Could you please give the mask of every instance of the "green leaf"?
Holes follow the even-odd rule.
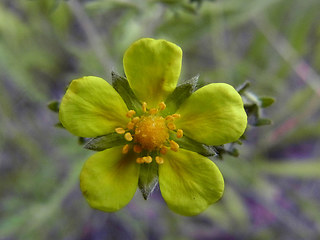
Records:
[[[273,122],[269,119],[264,118],[261,118],[257,119],[257,121],[252,125],[257,126],[261,126],[273,124],[271,123]]]
[[[47,106],[50,110],[57,113],[59,112],[59,108],[60,102],[55,100],[56,101],[51,101]]]
[[[97,137],[92,139],[84,145],[84,148],[91,150],[98,151],[100,151],[117,146],[124,145],[128,142],[124,139],[124,136],[114,132],[107,135]]]
[[[59,122],[54,125],[55,127],[65,129],[61,122]]]
[[[158,165],[154,160],[152,163],[148,164],[142,164],[140,168],[140,172],[138,184],[140,190],[145,200],[148,200],[151,194],[154,190],[158,183]]]
[[[171,132],[170,133],[170,139],[171,139],[178,143],[180,148],[186,149],[191,151],[196,152],[204,156],[213,156],[217,155],[217,151],[216,151],[215,147],[206,145],[198,142],[192,139],[187,137],[188,136],[184,136],[181,138],[177,138],[176,134]]]
[[[135,110],[138,114],[142,114],[142,109],[140,101],[137,98],[130,87],[128,82],[126,78],[120,76],[114,72],[112,72],[112,85],[122,98],[126,104],[129,110]]]
[[[265,108],[271,106],[275,101],[275,99],[270,97],[259,97],[260,102],[260,106],[263,108]]]
[[[171,95],[169,95],[166,101],[167,108],[163,111],[163,115],[167,115],[175,113],[178,108],[196,89],[198,81],[200,75],[199,74],[186,81],[180,85],[173,91]]]

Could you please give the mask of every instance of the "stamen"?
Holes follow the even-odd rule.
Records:
[[[133,152],[140,153],[142,152],[142,147],[139,145],[134,145],[133,150],[135,151]]]
[[[150,156],[145,156],[147,157],[143,157],[144,162],[147,163],[151,163],[152,161],[152,157]]]
[[[164,159],[162,157],[156,156],[155,159],[158,164],[163,164],[164,163]]]
[[[160,153],[164,155],[167,153],[168,149],[166,146],[162,146],[160,150]]]
[[[126,132],[128,133],[125,133],[124,138],[128,141],[132,141],[133,139],[133,138],[130,132]]]
[[[170,121],[174,121],[174,117],[171,115],[167,115],[169,116],[166,116],[165,120]]]
[[[149,112],[151,115],[155,115],[158,111],[159,110],[155,108],[151,108],[149,111]]]
[[[136,161],[136,163],[140,164],[144,163],[144,162],[143,158],[137,158]]]
[[[122,149],[122,153],[125,154],[127,154],[129,150],[129,146],[127,143]]]
[[[183,130],[182,129],[178,129],[177,132],[177,138],[182,138],[183,136]]]
[[[137,113],[133,110],[129,110],[126,115],[128,118],[131,118]]]
[[[167,127],[171,130],[175,130],[176,128],[175,124],[173,122],[169,122],[167,125]]]
[[[124,134],[125,132],[125,130],[124,129],[119,127],[120,128],[116,128],[115,131],[116,133],[120,134]]]
[[[177,152],[179,150],[179,146],[175,141],[171,140],[170,141],[170,149],[175,152]]]
[[[165,109],[166,109],[166,104],[164,102],[160,102],[159,105],[159,110],[162,111]]]
[[[134,124],[131,120],[127,125],[128,130],[130,130],[134,129],[135,123]]]
[[[138,117],[134,117],[132,120],[133,123],[135,124],[140,121],[140,118]]]
[[[145,102],[142,103],[142,108],[143,112],[146,112],[147,110],[147,103]]]
[[[181,115],[176,113],[171,115],[173,116],[172,117],[175,119],[177,119],[181,117]]]

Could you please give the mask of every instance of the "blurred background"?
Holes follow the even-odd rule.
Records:
[[[320,239],[320,100],[320,0],[219,0],[213,1],[197,0],[47,0],[0,0],[0,236],[0,240],[31,239],[94,240],[107,239],[146,239],[249,240],[254,239],[307,240]],[[273,120],[273,125],[249,128],[246,141],[239,148],[240,157],[225,156],[224,160],[213,159],[223,173],[226,184],[224,197],[197,217],[184,217],[170,212],[157,189],[148,201],[143,200],[140,191],[125,208],[115,213],[106,213],[91,209],[82,196],[79,186],[79,174],[84,161],[94,153],[79,147],[77,138],[62,129],[53,127],[58,121],[58,116],[47,108],[48,101],[60,99],[63,95],[65,87],[72,79],[87,75],[99,76],[111,82],[111,70],[123,75],[122,58],[124,52],[131,43],[142,37],[163,38],[180,45],[184,53],[180,81],[189,79],[199,73],[201,82],[226,82],[236,87],[248,79],[251,83],[250,90],[261,96],[273,96],[277,102],[264,111],[264,116]]]

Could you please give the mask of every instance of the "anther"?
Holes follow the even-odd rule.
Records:
[[[143,158],[137,158],[136,161],[136,163],[140,164],[144,163],[144,162]]]
[[[167,115],[169,116],[166,116],[165,120],[170,121],[174,121],[174,117],[171,115]]]
[[[147,157],[143,157],[144,162],[147,163],[151,163],[152,161],[152,157],[150,156],[145,156]]]
[[[158,164],[163,164],[164,163],[164,159],[162,157],[156,156],[155,159]]]
[[[134,145],[133,150],[135,151],[133,152],[140,153],[142,152],[142,147],[139,145]]]
[[[133,139],[133,138],[130,132],[126,132],[128,133],[125,133],[124,138],[128,141],[132,141]]]
[[[127,125],[128,130],[132,130],[134,128],[135,124],[135,122],[134,124],[131,120]]]
[[[177,129],[176,128],[176,126],[173,122],[169,122],[167,125],[168,129],[173,130]]]
[[[129,146],[127,143],[122,149],[122,153],[125,154],[127,154],[129,150]]]
[[[147,110],[147,103],[145,102],[142,103],[142,108],[143,112],[146,112]]]
[[[151,108],[149,111],[149,112],[151,115],[155,115],[158,111],[159,110],[155,108]]]
[[[177,152],[179,150],[179,146],[175,141],[171,140],[170,141],[170,149],[175,152]]]
[[[160,150],[160,153],[164,155],[167,153],[168,149],[166,146],[162,146]]]
[[[164,102],[160,102],[159,105],[159,110],[161,111],[165,109],[166,108],[166,104]]]
[[[140,120],[140,118],[138,117],[134,117],[132,120],[133,123],[135,124],[139,122]]]
[[[177,119],[181,117],[181,115],[176,113],[171,115],[173,116],[172,117],[175,119]]]
[[[133,110],[129,110],[126,115],[128,118],[131,118],[137,113]]]
[[[125,132],[126,131],[122,128],[117,128],[116,127],[115,132],[119,134],[124,134]]]
[[[177,132],[177,136],[176,134],[177,138],[182,138],[183,136],[183,130],[182,129],[178,129]]]

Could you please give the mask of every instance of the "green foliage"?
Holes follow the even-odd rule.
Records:
[[[2,0],[0,4],[0,152],[1,194],[0,239],[85,239],[101,238],[164,239],[169,236],[173,239],[213,238],[218,239],[317,239],[319,235],[319,170],[319,92],[320,52],[319,1],[279,0],[172,1],[118,0],[67,1],[39,0]],[[199,216],[190,219],[175,215],[163,206],[156,189],[148,203],[138,193],[128,207],[114,214],[102,214],[90,209],[82,197],[78,186],[80,169],[90,152],[78,147],[77,141],[65,131],[52,127],[58,120],[57,115],[47,109],[46,104],[52,99],[59,99],[63,94],[63,88],[73,79],[83,76],[95,75],[111,81],[110,71],[122,71],[122,57],[125,50],[136,39],[147,36],[167,39],[181,46],[184,53],[181,79],[188,79],[196,74],[201,73],[200,83],[225,82],[237,86],[249,79],[251,88],[244,88],[242,93],[255,125],[270,123],[265,117],[271,118],[274,124],[256,128],[251,126],[242,145],[234,143],[223,148],[215,148],[215,152],[230,151],[224,155],[224,161],[216,161],[224,176],[226,184],[226,191],[222,200]],[[235,158],[229,155],[238,155],[234,147],[238,149],[239,157]],[[273,103],[272,99],[264,96],[272,96],[277,100]],[[57,103],[50,106],[57,111]]]

